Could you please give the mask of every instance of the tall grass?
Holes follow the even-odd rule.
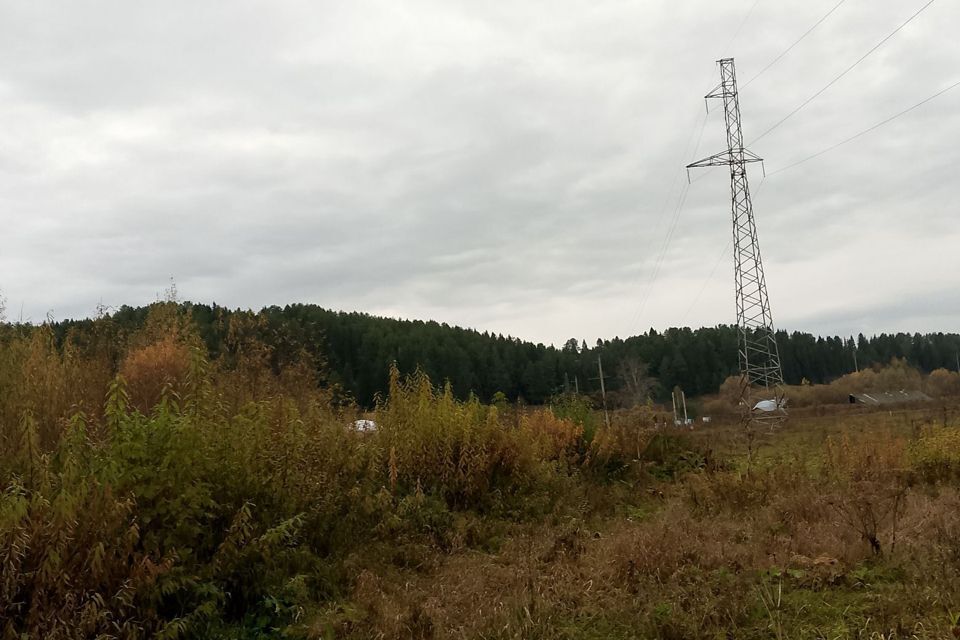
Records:
[[[379,400],[373,416],[378,428],[371,434],[352,429],[358,409],[335,400],[333,391],[320,385],[317,364],[302,354],[284,360],[254,337],[258,318],[238,316],[221,357],[210,361],[198,338],[173,305],[161,304],[153,311],[143,331],[131,336],[114,336],[109,350],[71,336],[60,346],[46,327],[8,329],[0,343],[0,637],[88,638],[93,637],[145,638],[267,636],[288,633],[302,624],[308,608],[335,598],[351,583],[351,556],[371,545],[410,539],[450,545],[457,512],[498,513],[523,518],[550,509],[551,501],[527,501],[532,494],[563,496],[556,484],[576,475],[593,458],[612,459],[622,454],[609,433],[585,441],[584,426],[543,408],[503,417],[495,406],[455,400],[448,385],[438,388],[421,372],[405,377],[392,367],[389,395]]]

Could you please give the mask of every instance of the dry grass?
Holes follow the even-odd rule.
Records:
[[[954,484],[931,484],[912,474],[910,448],[960,432],[955,425],[910,439],[900,421],[874,413],[872,430],[863,433],[838,426],[832,429],[796,423],[770,438],[805,445],[788,451],[771,446],[749,476],[734,470],[688,474],[678,481],[665,483],[644,503],[617,517],[574,516],[558,524],[517,527],[496,553],[466,552],[436,555],[428,570],[396,574],[364,570],[345,602],[318,615],[311,630],[320,638],[326,629],[337,637],[422,638],[941,638],[950,636],[960,591],[960,493]],[[704,434],[734,439],[735,433]]]
[[[853,409],[841,405],[849,405],[849,395],[874,391],[897,391],[901,390],[922,391],[934,398],[956,398],[960,393],[960,373],[939,369],[925,376],[901,359],[894,359],[887,365],[870,368],[845,375],[827,384],[813,384],[785,385],[784,390],[791,409],[812,410],[826,410],[831,415]],[[731,376],[721,386],[717,395],[706,398],[703,402],[703,408],[707,415],[724,416],[733,416],[737,414],[741,388],[739,376]]]

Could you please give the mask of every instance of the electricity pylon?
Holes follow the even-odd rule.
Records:
[[[735,289],[739,345],[739,363],[742,383],[741,400],[747,421],[778,423],[786,418],[782,372],[765,280],[749,188],[746,165],[763,160],[744,148],[734,61],[731,57],[719,60],[721,79],[720,85],[708,94],[704,99],[723,99],[728,149],[690,164],[686,168],[729,166],[731,190],[735,273]]]

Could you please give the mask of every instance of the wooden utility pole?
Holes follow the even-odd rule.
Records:
[[[685,392],[677,386],[675,386],[671,394],[673,408],[674,422],[675,426],[683,425],[686,426],[688,422],[688,415],[685,397]],[[682,407],[684,419],[682,423],[679,421],[678,411]],[[679,390],[679,396],[676,394]]]
[[[608,429],[610,426],[609,412],[608,414],[606,399],[604,376],[602,368],[602,360],[598,355],[598,368],[600,385],[601,387],[602,401],[605,419],[605,423]]]

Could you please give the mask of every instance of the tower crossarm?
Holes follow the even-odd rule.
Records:
[[[725,150],[702,159],[686,165],[686,169],[719,166],[727,166],[742,163],[763,162],[763,159],[747,149],[741,148]]]

